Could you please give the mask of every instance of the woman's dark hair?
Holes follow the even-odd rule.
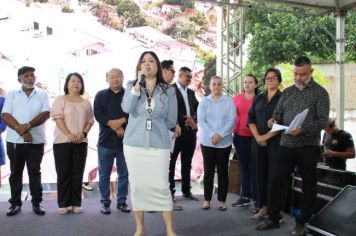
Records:
[[[266,77],[269,72],[274,72],[276,75],[280,84],[282,82],[282,78],[280,70],[276,68],[268,68],[264,75],[263,80],[264,85],[265,83]]]
[[[254,78],[255,83],[258,85],[259,83],[257,77],[252,74],[248,74],[244,77],[247,78],[245,77],[250,77]],[[254,92],[256,96],[259,92],[259,86],[257,86],[254,91]],[[243,92],[246,92],[244,90],[243,88]]]
[[[83,95],[85,90],[84,86],[84,82],[83,78],[79,73],[75,72],[71,73],[69,73],[66,78],[64,86],[64,93],[67,94],[69,93],[68,88],[68,84],[70,80],[71,77],[74,76],[80,79],[82,85],[81,89],[79,93],[81,95]]]
[[[168,83],[164,81],[163,76],[162,69],[159,58],[158,57],[153,51],[146,51],[142,53],[138,61],[136,68],[136,79],[134,82],[135,85],[138,80],[138,72],[141,68],[141,62],[143,58],[146,54],[150,54],[155,60],[157,67],[157,72],[156,76],[157,80],[156,85],[158,85],[163,91],[166,95],[166,91],[168,87]]]

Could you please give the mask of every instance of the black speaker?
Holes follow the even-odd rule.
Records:
[[[312,219],[307,227],[310,234],[315,235],[326,235],[349,236],[356,236],[356,186],[348,185],[331,201],[323,208],[318,212],[316,216]]]

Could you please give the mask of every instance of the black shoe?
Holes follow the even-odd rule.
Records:
[[[100,211],[102,213],[107,215],[111,213],[110,206],[109,204],[102,204]]]
[[[187,199],[197,201],[199,201],[199,198],[195,196],[191,193],[186,193],[188,194],[183,194],[182,196]]]
[[[117,205],[117,209],[123,211],[121,212],[130,213],[131,211],[127,204],[125,203],[118,203]]]
[[[249,199],[244,197],[240,197],[236,202],[232,203],[232,207],[239,207],[248,206],[250,205],[250,201]]]
[[[291,230],[290,236],[304,236],[306,232],[305,233],[304,226],[302,224],[298,224],[298,222],[292,231]]]
[[[6,214],[8,216],[12,216],[18,214],[21,210],[21,206],[11,205]]]
[[[35,204],[32,206],[33,212],[37,215],[45,215],[45,209],[39,204]]]
[[[278,222],[274,222],[268,219],[266,220],[265,220],[254,228],[257,230],[261,230],[259,231],[267,230],[275,228],[279,228],[279,224]]]

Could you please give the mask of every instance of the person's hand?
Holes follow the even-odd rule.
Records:
[[[330,158],[334,157],[336,152],[335,151],[327,150],[323,153],[322,152],[322,156],[326,158]]]
[[[222,136],[221,135],[216,133],[216,134],[213,135],[211,139],[212,139],[212,144],[215,145],[219,143],[222,139]]]
[[[75,134],[75,137],[73,142],[76,143],[81,143],[84,139],[85,137],[83,133],[82,132],[80,133]]]
[[[194,120],[193,117],[189,116],[185,116],[182,118],[185,118],[185,123],[186,125],[191,127],[193,131],[194,130],[197,130],[197,125]]]
[[[28,125],[29,124],[19,124],[19,125],[15,127],[15,131],[21,136],[26,132],[27,132],[29,128]]]
[[[259,143],[257,144],[263,147],[266,147],[267,146],[267,142],[265,141],[256,142]]]
[[[121,124],[119,120],[109,120],[107,124],[112,130],[116,131],[117,129],[121,127]]]
[[[118,137],[123,137],[125,132],[125,130],[121,127],[120,127],[114,131],[116,132],[116,133]]]
[[[178,123],[175,128],[174,132],[172,136],[173,139],[178,138],[181,134],[181,129]]]
[[[32,136],[30,132],[28,132],[24,133],[21,137],[23,138],[24,142],[31,143],[32,143],[33,139],[32,140]]]
[[[302,129],[298,128],[296,128],[292,130],[290,134],[292,136],[298,136],[302,134]]]
[[[274,123],[275,124],[278,122],[272,118],[268,120],[267,123],[268,128],[270,128],[271,129]]]
[[[75,143],[76,143],[76,140],[77,138],[75,134],[70,133],[70,134],[67,135],[68,140],[70,141],[68,142]]]

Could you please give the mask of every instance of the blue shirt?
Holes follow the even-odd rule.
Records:
[[[147,99],[145,91],[141,87],[141,91],[137,94],[132,92],[133,88],[133,82],[131,81],[127,84],[122,104],[122,110],[130,115],[129,117],[123,141],[124,145],[148,148],[171,149],[171,138],[169,134],[169,130],[175,127],[177,122],[177,101],[174,88],[169,85],[165,93],[160,86],[156,86],[153,92],[154,106],[152,113],[147,112],[146,107]],[[147,119],[152,122],[151,131],[146,130]],[[168,86],[164,84],[163,86]]]
[[[94,104],[94,115],[96,119],[99,123],[99,127],[100,131],[99,134],[98,145],[103,147],[116,149],[117,148],[122,149],[122,137],[118,137],[115,131],[110,128],[107,124],[108,121],[117,119],[124,118],[128,119],[128,114],[124,113],[121,107],[121,103],[124,95],[124,89],[122,88],[120,92],[116,93],[109,89],[102,90],[97,93],[95,97]],[[124,124],[122,128],[126,128],[126,124]]]
[[[7,113],[13,116],[20,124],[24,124],[29,122],[38,115],[43,112],[50,112],[49,98],[46,92],[42,90],[35,88],[31,93],[29,98],[25,93],[22,89],[16,90],[12,90],[6,95],[5,102],[2,113]],[[31,128],[29,132],[31,133],[33,141],[31,142],[34,144],[41,144],[46,142],[45,133],[45,125],[43,124],[38,126]],[[13,143],[25,143],[22,137],[14,130],[8,127],[6,141]]]
[[[211,94],[203,99],[200,103],[198,107],[198,124],[200,128],[200,143],[205,146],[219,148],[224,148],[230,146],[232,143],[233,138],[232,135],[232,130],[234,126],[236,117],[236,109],[233,100],[225,95],[222,95],[218,101],[213,100]],[[221,141],[215,145],[212,144],[212,136],[217,133],[222,137]]]

